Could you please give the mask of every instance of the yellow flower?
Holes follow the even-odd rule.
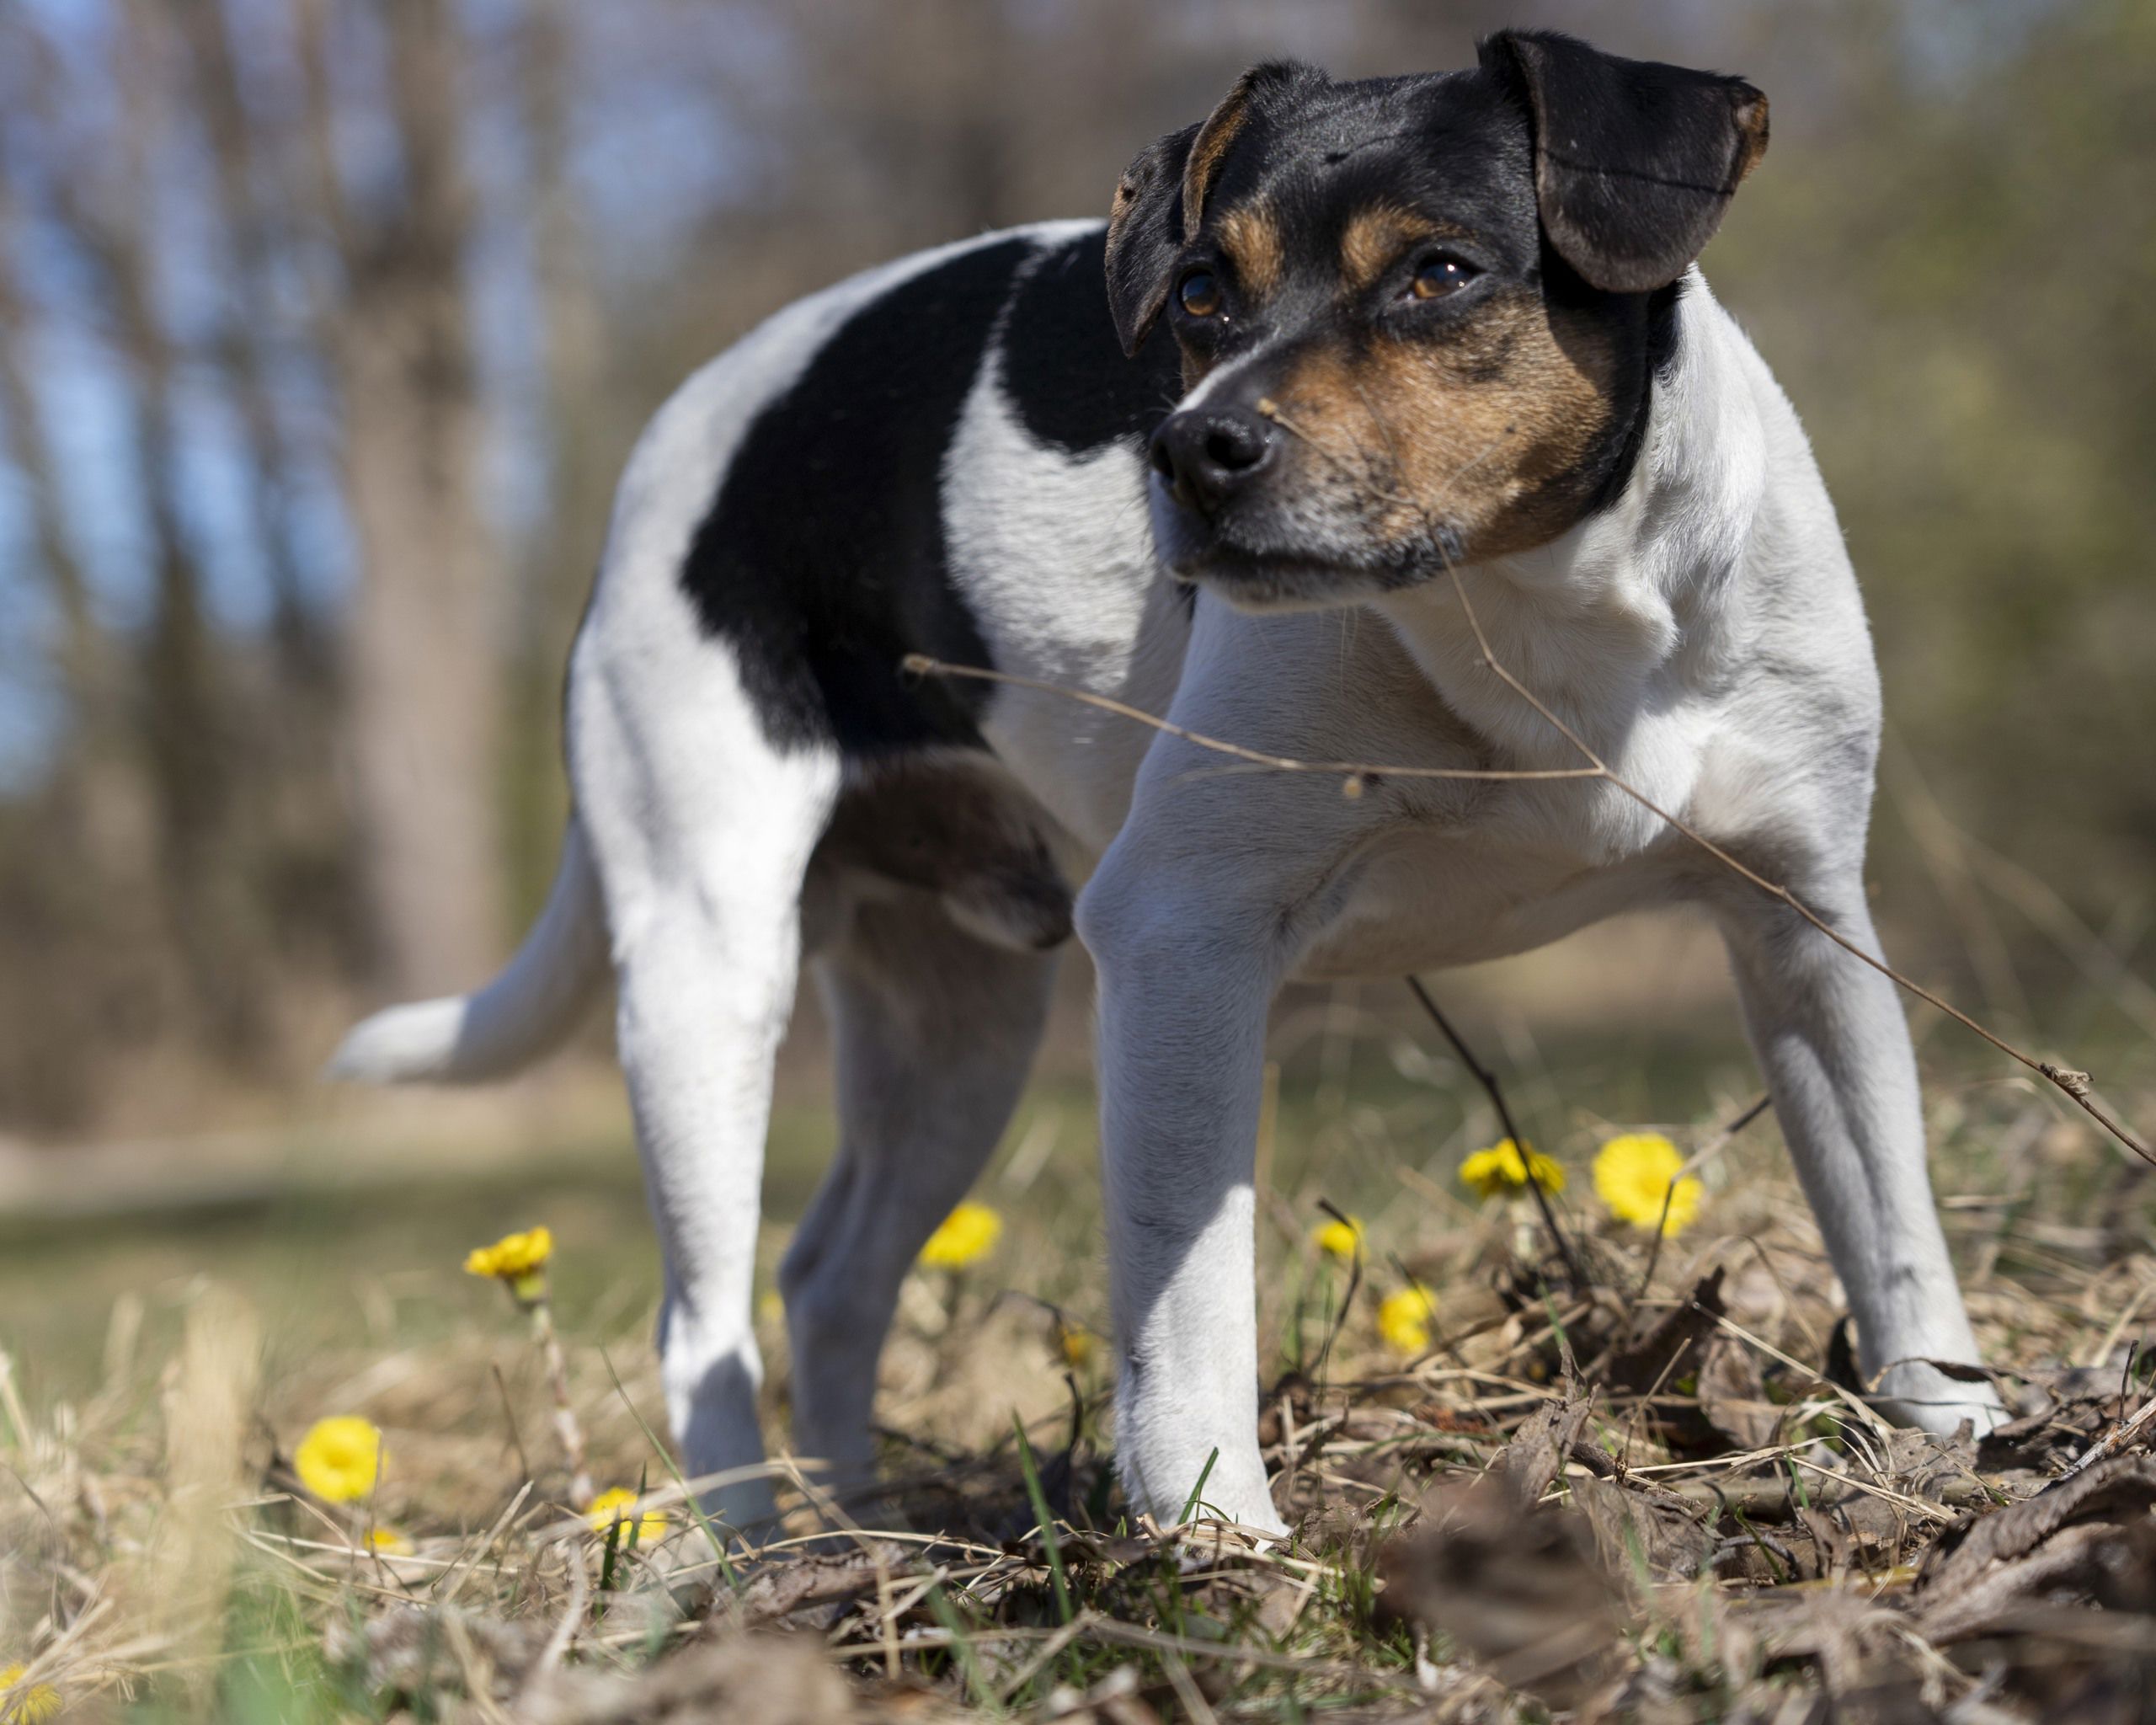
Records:
[[[331,1503],[347,1502],[364,1497],[373,1489],[378,1476],[382,1452],[382,1433],[371,1421],[359,1416],[334,1416],[318,1420],[303,1438],[294,1453],[294,1466],[304,1486],[317,1497]]]
[[[499,1279],[509,1284],[513,1294],[520,1300],[533,1300],[544,1292],[543,1269],[551,1257],[553,1244],[550,1230],[542,1225],[528,1231],[505,1236],[490,1246],[472,1250],[465,1259],[464,1268],[470,1274]]]
[[[368,1549],[379,1555],[392,1556],[409,1554],[414,1549],[411,1541],[399,1531],[386,1527],[377,1526],[369,1530],[365,1536],[365,1542]]]
[[[955,1270],[968,1268],[992,1252],[1003,1228],[1000,1214],[986,1205],[969,1201],[959,1204],[931,1235],[921,1252],[921,1263],[933,1268]]]
[[[0,1721],[8,1725],[41,1725],[59,1717],[61,1711],[61,1696],[51,1685],[35,1684],[19,1694],[10,1695],[29,1668],[22,1663],[0,1667]]]
[[[614,1487],[600,1493],[593,1499],[586,1512],[587,1519],[595,1530],[606,1534],[618,1522],[627,1519],[623,1512],[636,1503],[640,1493],[627,1487]],[[664,1513],[656,1509],[645,1511],[636,1521],[636,1538],[639,1546],[653,1543],[664,1536],[670,1518]]]
[[[1419,1284],[1406,1287],[1387,1296],[1380,1304],[1378,1319],[1380,1332],[1389,1346],[1400,1354],[1412,1356],[1422,1353],[1430,1346],[1430,1324],[1436,1316],[1436,1304],[1431,1294]]]
[[[1098,1352],[1098,1338],[1082,1326],[1059,1321],[1057,1327],[1057,1338],[1059,1349],[1067,1365],[1075,1370],[1082,1370],[1092,1364]]]
[[[1561,1166],[1529,1146],[1524,1165],[1513,1140],[1508,1138],[1465,1158],[1459,1172],[1463,1183],[1485,1200],[1505,1195],[1510,1191],[1527,1187],[1529,1170],[1545,1193],[1562,1192],[1566,1178]]]
[[[1321,1250],[1342,1260],[1352,1260],[1358,1252],[1364,1236],[1364,1226],[1359,1218],[1351,1216],[1345,1220],[1330,1218],[1314,1230],[1311,1237]]]
[[[1594,1159],[1593,1177],[1597,1194],[1615,1218],[1651,1232],[1663,1218],[1665,1199],[1668,1207],[1664,1234],[1678,1233],[1694,1221],[1704,1190],[1702,1181],[1690,1175],[1678,1178],[1684,1160],[1676,1147],[1666,1136],[1650,1135],[1624,1135],[1607,1141]]]

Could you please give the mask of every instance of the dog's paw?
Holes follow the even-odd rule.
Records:
[[[1886,1375],[1873,1405],[1882,1416],[1897,1426],[1913,1427],[1941,1436],[1951,1436],[1967,1422],[1974,1438],[1980,1439],[2012,1417],[1995,1388],[1988,1381],[1971,1381],[1951,1376],[1928,1364],[1911,1363],[1895,1367]]]

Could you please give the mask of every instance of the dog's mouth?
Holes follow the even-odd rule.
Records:
[[[1209,516],[1177,500],[1156,478],[1150,495],[1155,547],[1172,579],[1213,590],[1240,610],[1310,609],[1360,602],[1423,584],[1460,559],[1456,537],[1441,526],[1401,538],[1385,534],[1374,512],[1310,504],[1297,508],[1241,506]]]

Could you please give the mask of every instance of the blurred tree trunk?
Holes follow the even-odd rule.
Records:
[[[1030,120],[1009,0],[908,0],[908,4],[777,8],[805,48],[813,97],[799,109],[788,149],[803,163],[841,183],[850,178],[873,218],[890,227],[890,244],[925,243],[983,232],[1022,218],[1011,183],[1022,140]],[[835,147],[844,160],[819,163],[817,158]]]
[[[301,0],[299,11],[312,158],[319,203],[341,254],[345,291],[335,308],[329,345],[342,386],[346,491],[362,558],[347,638],[351,758],[366,880],[384,987],[402,995],[478,983],[499,955],[502,925],[497,810],[499,585],[496,555],[478,504],[483,420],[462,280],[471,219],[460,146],[462,53],[456,19],[445,0],[387,0],[376,14],[387,39],[390,105],[402,167],[400,187],[378,205],[346,199],[334,147],[328,0]]]
[[[200,571],[183,522],[175,348],[161,314],[152,165],[168,140],[170,123],[163,37],[152,13],[129,9],[115,45],[119,116],[112,174],[102,197],[89,174],[61,174],[52,182],[56,207],[100,280],[114,341],[133,390],[131,431],[149,537],[152,610],[139,649],[137,711],[130,717],[152,789],[164,918],[188,983],[197,1036],[224,1057],[246,1061],[264,1050],[270,1010],[266,985],[273,966],[251,903],[238,837],[245,768],[226,646],[211,629]]]
[[[0,857],[6,884],[0,893],[0,975],[14,967],[32,985],[0,998],[0,1091],[32,1119],[69,1120],[90,1104],[99,1070],[84,1051],[111,1045],[161,1015],[174,996],[166,903],[157,867],[157,820],[136,741],[125,650],[99,619],[62,510],[60,467],[33,378],[33,321],[16,277],[24,222],[10,192],[14,164],[0,160],[0,455],[21,475],[30,520],[33,569],[44,587],[56,628],[51,651],[66,715],[65,741],[31,815],[42,857]],[[64,973],[65,990],[36,990],[36,981]],[[107,937],[94,945],[78,937],[86,925]]]
[[[4,172],[0,170],[0,419],[5,423],[8,457],[24,478],[38,565],[61,630],[55,651],[58,679],[77,737],[109,720],[115,684],[114,645],[93,615],[88,586],[61,514],[58,467],[29,374],[30,319],[16,280],[16,253],[20,222]]]
[[[249,499],[254,535],[266,563],[273,601],[273,637],[282,697],[296,707],[320,708],[327,703],[328,643],[319,613],[305,601],[292,517],[293,458],[273,397],[268,348],[289,321],[280,314],[273,274],[275,254],[291,238],[274,202],[265,198],[255,134],[243,94],[223,0],[171,0],[189,62],[187,88],[211,149],[216,206],[231,254],[233,303],[238,316],[219,331],[215,348],[237,408],[253,480]]]
[[[295,382],[317,383],[328,365],[323,296],[292,305],[279,291],[279,259],[295,258],[304,218],[291,206],[306,195],[304,176],[279,164],[291,139],[249,112],[223,0],[167,0],[185,49],[182,88],[210,149],[209,201],[222,233],[227,284],[221,316],[195,350],[195,364],[211,368],[236,413],[249,525],[265,569],[271,606],[266,666],[247,691],[260,723],[251,723],[248,844],[260,922],[289,971],[312,957],[325,975],[348,974],[354,948],[357,870],[350,799],[338,773],[345,681],[327,607],[307,592],[299,499],[307,467],[327,453],[289,427],[280,395]]]
[[[569,171],[570,92],[574,61],[567,0],[528,0],[519,41],[520,104],[531,160],[528,194],[535,282],[541,320],[541,427],[547,505],[544,521],[523,554],[525,569],[512,671],[511,877],[520,921],[536,912],[550,883],[567,800],[562,767],[561,701],[564,664],[606,531],[616,444],[610,419],[604,319],[592,271],[592,248]]]

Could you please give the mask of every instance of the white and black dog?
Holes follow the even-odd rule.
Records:
[[[576,809],[548,907],[510,968],[482,993],[385,1012],[351,1033],[335,1070],[375,1081],[499,1075],[554,1044],[614,965],[620,1048],[666,1269],[662,1372],[676,1442],[700,1476],[760,1460],[751,1286],[773,1058],[807,957],[835,1026],[841,1148],[783,1263],[798,1447],[857,1482],[870,1472],[875,1365],[903,1274],[999,1141],[1040,1035],[1057,947],[1075,925],[1100,970],[1098,1057],[1122,1476],[1135,1506],[1172,1516],[1216,1451],[1205,1499],[1246,1525],[1279,1527],[1257,1441],[1252,1162],[1267,1007],[1285,979],[1390,975],[1520,953],[1627,908],[1697,903],[1723,928],[1751,1037],[1889,1412],[1935,1430],[1996,1420],[1991,1394],[1919,1362],[1976,1358],[1929,1190],[1913,1050],[1893,986],[1604,780],[1377,777],[1351,798],[1337,777],[1225,770],[1218,755],[1039,690],[906,676],[911,653],[1114,697],[1194,730],[1283,756],[1502,772],[1578,769],[1580,752],[1481,655],[1461,595],[1501,663],[1625,779],[1875,950],[1861,872],[1881,712],[1868,628],[1834,515],[1793,409],[1692,265],[1767,140],[1765,99],[1742,80],[1609,56],[1561,35],[1501,33],[1469,72],[1342,83],[1294,64],[1251,71],[1208,119],[1144,151],[1118,187],[1111,219],[1003,232],[903,259],[789,307],[696,375],[656,416],[630,460],[568,676],[568,759]],[[714,1494],[737,1525],[770,1514],[769,1488],[750,1479]]]

